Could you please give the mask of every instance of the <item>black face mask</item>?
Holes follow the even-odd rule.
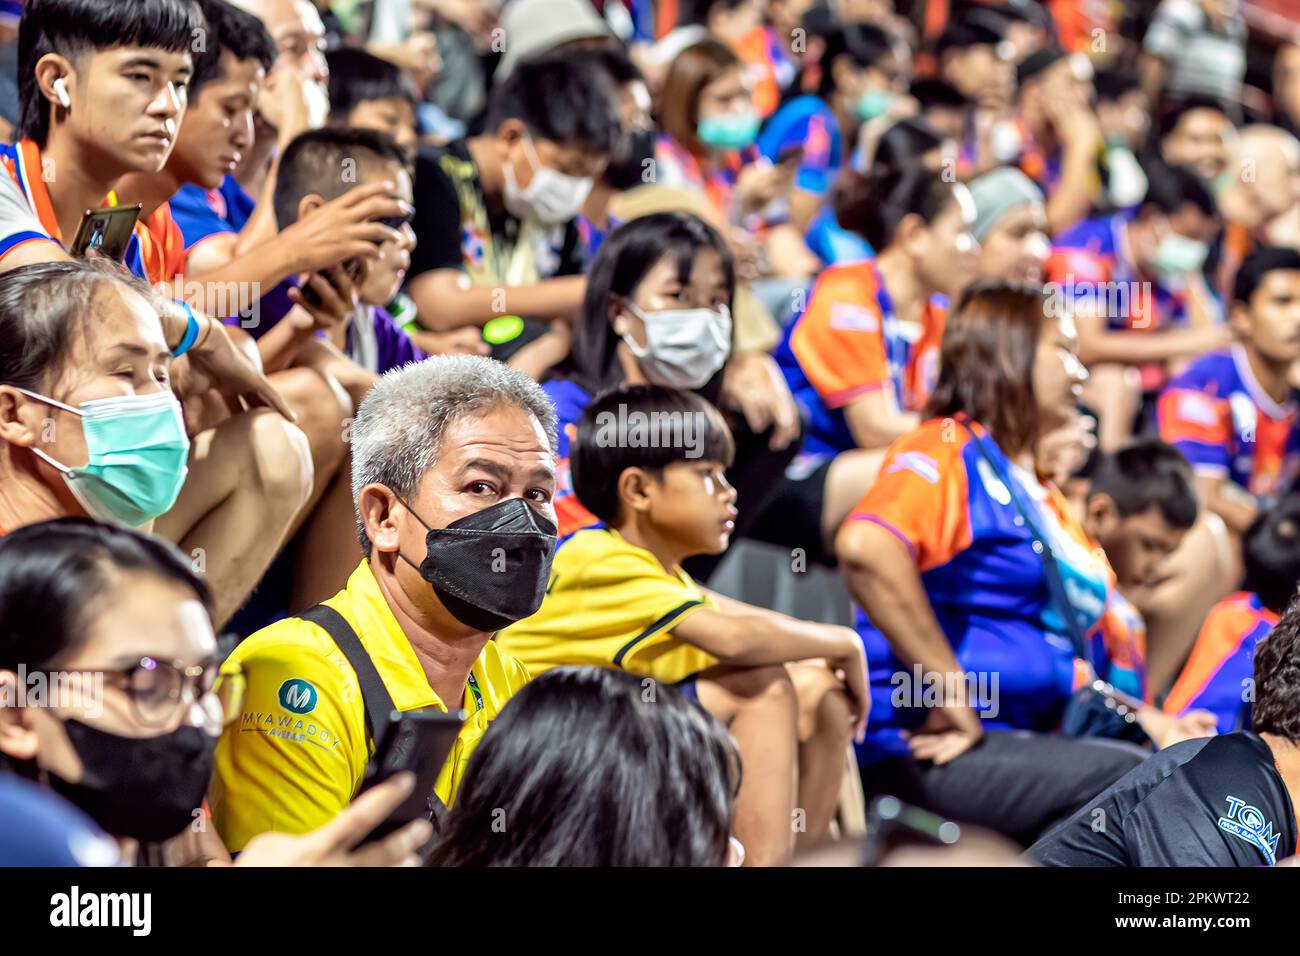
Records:
[[[606,184],[619,191],[629,190],[654,180],[652,160],[655,154],[656,130],[653,128],[632,130],[628,135],[624,154],[608,162],[603,178]]]
[[[531,615],[540,607],[547,587],[558,528],[520,498],[511,498],[453,522],[443,529],[432,529],[403,501],[404,506],[429,530],[426,538],[427,554],[418,569],[450,613],[462,623],[481,631],[497,631]]]
[[[132,738],[106,732],[72,719],[62,721],[68,737],[84,768],[79,783],[70,783],[50,773],[51,787],[87,814],[109,834],[149,842],[159,842],[175,836],[191,824],[207,790],[213,767],[216,738],[197,727],[185,726],[159,737]]]

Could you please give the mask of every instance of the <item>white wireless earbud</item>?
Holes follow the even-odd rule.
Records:
[[[66,109],[71,108],[71,103],[69,95],[66,89],[65,81],[63,77],[59,77],[54,80],[52,84],[52,88],[61,106]]]

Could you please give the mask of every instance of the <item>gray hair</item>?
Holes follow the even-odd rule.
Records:
[[[463,417],[503,405],[514,406],[534,416],[542,426],[554,456],[557,443],[557,417],[553,403],[537,383],[519,371],[488,357],[464,355],[439,355],[386,372],[363,400],[352,426],[352,491],[354,502],[362,488],[373,483],[385,485],[404,498],[413,494],[426,472],[435,465],[447,426]],[[363,551],[368,557],[371,546],[358,512],[358,532]]]

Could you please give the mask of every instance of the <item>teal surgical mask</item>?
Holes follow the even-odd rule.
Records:
[[[180,404],[170,390],[93,400],[73,407],[25,389],[18,389],[31,398],[80,416],[89,459],[85,466],[71,468],[33,447],[34,453],[61,472],[70,490],[91,517],[136,528],[168,511],[176,501],[187,474],[189,445]]]
[[[1179,287],[1187,275],[1202,267],[1208,255],[1208,244],[1182,235],[1170,230],[1163,237],[1151,258],[1151,265],[1160,280],[1168,286]]]
[[[701,118],[698,124],[697,133],[700,142],[711,148],[728,150],[748,147],[756,140],[761,121],[757,113],[751,111],[745,113]]]
[[[856,111],[859,118],[864,122],[868,122],[886,113],[894,103],[894,94],[887,90],[877,89],[871,89],[863,93],[856,103]]]

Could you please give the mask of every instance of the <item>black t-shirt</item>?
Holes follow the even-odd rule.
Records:
[[[1186,741],[1160,751],[1123,777],[1031,847],[1027,856],[1046,866],[1268,866],[1297,852],[1297,823],[1291,801],[1267,744],[1252,732],[1242,731],[1213,737]]]
[[[493,257],[485,246],[492,242],[503,249],[513,246],[520,232],[520,220],[507,214],[492,215],[486,202],[480,178],[466,140],[461,139],[440,147],[423,146],[418,152],[415,165],[413,226],[418,242],[412,253],[407,281],[434,269],[464,269],[472,274],[482,267],[489,270]],[[581,235],[575,220],[549,231],[549,241],[535,244],[538,278],[581,274],[586,266]],[[486,220],[489,235],[478,227]]]

